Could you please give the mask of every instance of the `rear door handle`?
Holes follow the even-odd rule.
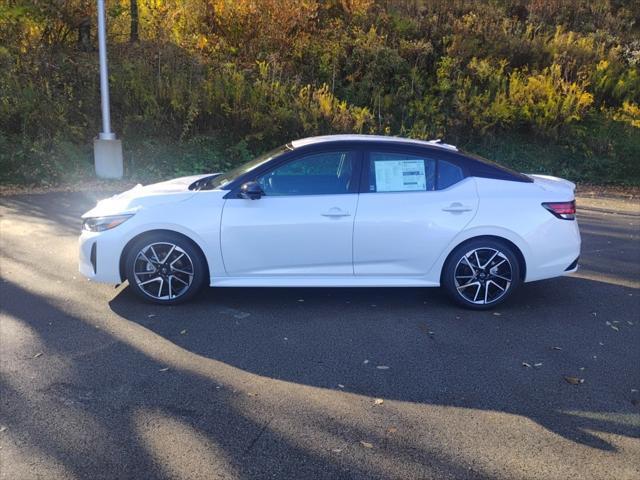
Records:
[[[470,206],[464,205],[458,202],[455,202],[448,206],[449,207],[445,207],[441,210],[452,213],[461,213],[471,211],[474,209]]]
[[[344,211],[337,207],[334,207],[321,214],[322,216],[329,217],[343,217],[350,216],[349,212]]]

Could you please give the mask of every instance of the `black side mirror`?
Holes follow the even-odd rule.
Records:
[[[264,194],[264,192],[258,183],[254,181],[250,181],[243,184],[240,188],[240,193],[239,195],[241,198],[253,200],[260,199]]]

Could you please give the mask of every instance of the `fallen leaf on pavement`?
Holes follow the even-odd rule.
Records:
[[[574,385],[578,385],[584,383],[584,380],[585,379],[572,376],[563,376],[564,380],[568,383]]]
[[[40,353],[36,353],[33,357],[34,359],[37,358],[38,358],[43,355],[43,352],[38,352]]]
[[[360,443],[363,447],[371,449],[372,447],[373,449],[373,444],[368,442],[362,441],[360,441]]]
[[[378,369],[381,370],[387,370],[391,367],[384,365],[379,365],[375,367]]]
[[[382,405],[384,402],[384,400],[380,398],[376,398],[374,401],[374,405]]]
[[[169,367],[164,367],[166,368],[159,369],[159,372],[165,372],[169,370]]]
[[[423,324],[419,326],[420,330],[430,336],[434,336],[434,332],[430,330],[428,326]]]

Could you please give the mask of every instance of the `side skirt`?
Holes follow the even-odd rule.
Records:
[[[212,277],[210,283],[210,287],[440,287],[439,282],[431,281],[421,277],[328,277]]]

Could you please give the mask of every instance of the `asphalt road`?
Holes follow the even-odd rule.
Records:
[[[577,275],[526,285],[510,302],[495,312],[472,313],[454,306],[438,289],[209,289],[190,305],[164,308],[139,303],[126,288],[92,284],[77,274],[76,245],[80,214],[94,204],[97,194],[53,193],[0,198],[1,265],[0,340],[0,479],[182,478],[187,479],[439,479],[443,478],[554,479],[640,479],[640,217],[582,211],[579,218],[583,234],[582,270]],[[584,383],[572,386],[562,376],[584,378]]]

